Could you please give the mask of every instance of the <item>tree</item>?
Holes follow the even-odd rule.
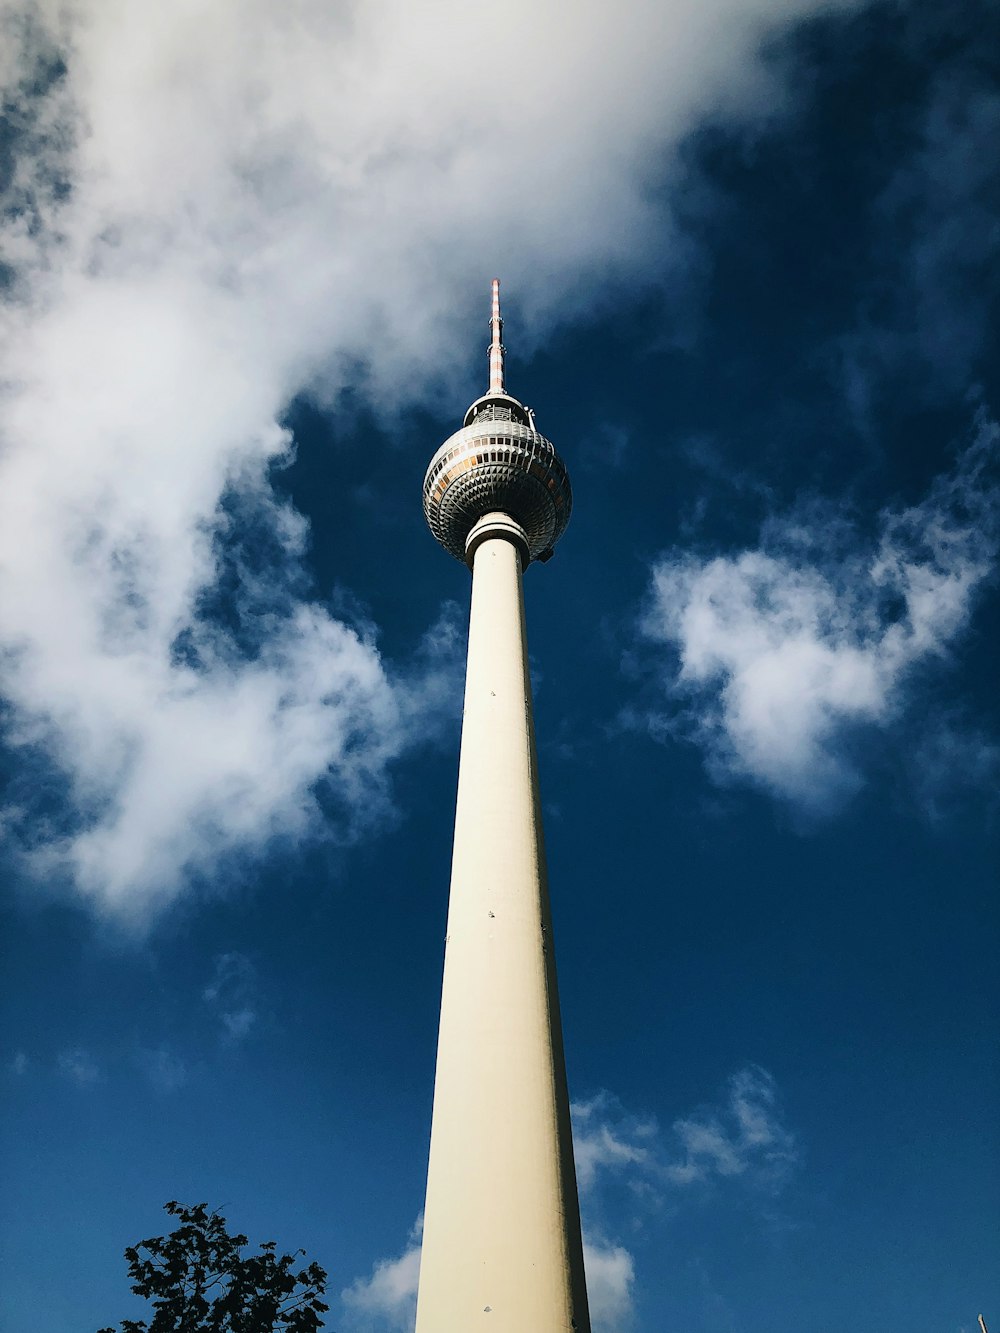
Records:
[[[258,1254],[242,1255],[248,1237],[228,1234],[225,1218],[202,1203],[188,1208],[172,1200],[164,1206],[167,1213],[178,1218],[180,1223],[168,1236],[150,1237],[124,1250],[134,1293],[152,1302],[154,1312],[150,1322],[126,1320],[121,1323],[121,1333],[311,1333],[323,1327],[322,1313],[330,1308],[322,1302],[328,1274],[315,1262],[294,1271],[302,1251],[277,1256],[275,1241],[261,1243]],[[98,1333],[116,1333],[112,1327]]]

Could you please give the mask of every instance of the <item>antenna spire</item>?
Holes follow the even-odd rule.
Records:
[[[490,394],[505,394],[504,375],[504,358],[505,350],[502,343],[502,328],[503,322],[500,314],[499,291],[499,279],[494,279],[492,285],[492,310],[490,323],[491,331],[491,343],[489,349],[490,383],[489,388]]]

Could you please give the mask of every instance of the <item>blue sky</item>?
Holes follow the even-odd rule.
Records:
[[[546,828],[595,1329],[602,1333],[876,1333],[973,1333],[977,1312],[1000,1324],[997,1029],[998,485],[999,18],[986,2],[580,4],[572,26],[555,5],[462,6],[213,4],[145,13],[119,3],[18,4],[3,14],[4,378],[0,390],[0,638],[3,932],[2,1322],[11,1333],[69,1333],[137,1315],[120,1251],[159,1229],[165,1200],[210,1201],[252,1237],[304,1248],[331,1272],[331,1329],[383,1333],[410,1327],[428,1136],[456,769],[468,574],[430,539],[419,506],[425,463],[485,385],[489,279],[502,277],[509,381],[569,464],[576,509],[556,559],[525,576]]]

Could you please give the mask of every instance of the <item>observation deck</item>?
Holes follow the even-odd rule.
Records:
[[[530,560],[547,561],[568,523],[572,506],[572,494],[567,469],[550,441],[537,430],[532,411],[506,392],[503,380],[503,347],[500,338],[498,283],[494,282],[490,349],[491,391],[473,403],[466,413],[463,426],[443,443],[433,456],[423,482],[423,509],[432,534],[449,553],[462,562],[467,562],[466,542],[473,527],[487,514],[498,512],[509,515],[524,531]]]

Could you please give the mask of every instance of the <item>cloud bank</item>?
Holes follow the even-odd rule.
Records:
[[[306,526],[269,483],[294,444],[279,423],[294,395],[309,390],[330,404],[348,383],[390,411],[439,391],[467,349],[456,320],[496,270],[523,296],[526,345],[617,287],[669,267],[672,228],[655,196],[677,142],[705,113],[760,114],[782,102],[781,84],[758,60],[759,43],[781,23],[832,6],[811,0],[733,0],[615,9],[585,0],[566,24],[564,6],[513,2],[504,8],[378,0],[353,5],[245,0],[139,8],[120,0],[12,0],[3,8],[0,77],[9,160],[0,226],[5,285],[0,327],[5,368],[0,400],[0,692],[6,701],[5,738],[33,774],[4,819],[34,845],[40,877],[68,880],[98,908],[142,920],[230,852],[328,827],[349,838],[387,807],[387,766],[421,734],[427,699],[440,697],[433,670],[386,665],[373,636],[333,615],[301,578]]]
[[[978,593],[995,574],[1000,528],[1000,486],[997,479],[999,428],[984,417],[952,473],[939,478],[919,505],[882,512],[874,540],[861,535],[845,509],[815,505],[767,521],[757,547],[732,555],[704,556],[672,551],[654,564],[650,599],[639,629],[646,640],[669,650],[659,678],[677,711],[651,710],[643,720],[656,736],[683,734],[692,737],[703,747],[711,773],[721,781],[749,780],[797,807],[818,813],[834,808],[858,788],[863,777],[851,747],[863,729],[885,728],[904,713],[920,669],[945,664],[969,626]]]

